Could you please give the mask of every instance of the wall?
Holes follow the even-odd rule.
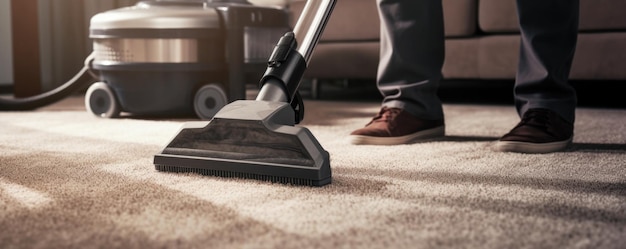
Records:
[[[100,12],[116,8],[134,5],[139,0],[110,0],[106,1],[100,0],[38,0],[39,37],[41,77],[41,84],[44,92],[64,83],[74,76],[82,68],[85,57],[91,52],[91,41],[88,37],[90,17]],[[13,69],[11,10],[10,0],[0,0],[0,87],[13,84]]]

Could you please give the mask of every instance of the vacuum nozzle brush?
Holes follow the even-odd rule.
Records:
[[[175,172],[190,172],[223,177],[235,177],[257,179],[261,180],[299,185],[322,186],[331,182],[331,173],[328,152],[323,149],[307,128],[293,126],[294,119],[294,112],[289,103],[264,101],[238,100],[222,108],[211,121],[188,122],[162,151],[154,156],[154,163],[157,170]]]

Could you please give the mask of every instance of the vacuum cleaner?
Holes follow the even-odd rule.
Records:
[[[283,9],[253,5],[245,0],[153,0],[139,2],[132,6],[107,11],[94,15],[90,21],[89,35],[93,42],[93,52],[85,61],[85,65],[73,79],[54,90],[37,96],[20,99],[0,99],[0,110],[24,110],[33,109],[53,103],[91,83],[85,94],[85,106],[89,112],[99,117],[108,118],[118,117],[122,112],[141,115],[180,115],[195,114],[202,119],[209,119],[228,102],[246,98],[246,84],[258,82],[258,78],[263,74],[267,60],[276,42],[286,31],[290,30],[288,12]]]
[[[57,101],[81,87],[83,82],[92,77],[101,80],[88,88],[85,100],[87,108],[95,115],[106,118],[115,117],[122,111],[145,114],[183,112],[194,106],[199,117],[211,120],[185,123],[177,135],[153,158],[156,171],[189,172],[225,177],[242,177],[297,185],[322,186],[332,182],[329,153],[325,151],[309,130],[295,125],[303,119],[304,111],[303,101],[297,91],[303,74],[335,4],[335,0],[308,0],[293,30],[285,32],[287,17],[283,10],[251,6],[244,0],[219,1],[215,0],[157,0],[140,2],[134,6],[102,13],[93,17],[89,35],[94,39],[94,51],[85,61],[85,66],[73,79],[54,90],[37,96],[21,99],[0,99],[0,110],[24,110],[37,108]],[[260,90],[255,100],[244,100],[244,80],[258,65],[262,65],[260,72]]]
[[[247,178],[298,185],[321,186],[331,183],[332,179],[328,152],[324,150],[309,130],[303,127],[295,126],[302,117],[304,107],[297,91],[302,77],[310,58],[335,4],[335,0],[308,0],[292,32],[288,32],[280,38],[269,59],[266,70],[260,81],[261,88],[255,100],[238,100],[226,105],[209,121],[198,121],[186,123],[168,144],[154,156],[155,170],[173,172],[193,172],[206,175]]]

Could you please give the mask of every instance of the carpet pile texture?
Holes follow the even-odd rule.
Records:
[[[390,146],[359,146],[349,144],[347,136],[350,131],[362,127],[378,111],[379,103],[307,100],[305,121],[301,124],[308,128],[330,154],[333,182],[325,187],[303,187],[243,179],[221,178],[182,173],[157,172],[152,162],[154,156],[187,120],[132,117],[101,119],[88,114],[82,105],[57,105],[32,112],[2,112],[0,118],[0,248],[411,248],[623,248],[626,243],[626,109],[581,108],[577,110],[574,144],[565,152],[536,155],[497,152],[493,150],[494,142],[517,123],[518,118],[512,106],[445,104],[446,138],[417,144]]]

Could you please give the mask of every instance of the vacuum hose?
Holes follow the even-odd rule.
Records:
[[[90,79],[96,76],[90,71],[90,65],[93,60],[94,54],[92,53],[86,58],[84,67],[71,79],[62,85],[50,91],[37,95],[24,98],[0,98],[0,111],[16,111],[31,110],[51,104],[61,100],[83,87],[86,83],[90,83]]]

